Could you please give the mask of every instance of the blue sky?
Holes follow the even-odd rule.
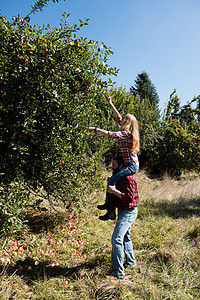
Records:
[[[90,18],[89,25],[81,30],[80,35],[88,39],[104,42],[107,46],[111,46],[115,54],[109,58],[110,65],[120,69],[118,75],[115,79],[117,86],[123,85],[128,90],[134,82],[138,73],[145,71],[148,73],[152,82],[155,86],[160,98],[160,108],[164,109],[171,94],[175,88],[183,106],[194,97],[200,95],[200,0],[126,0],[122,1],[116,0],[67,0],[56,3],[50,2],[47,8],[31,17],[31,23],[40,25],[49,23],[52,27],[58,25],[64,11],[70,13],[69,24],[79,23],[79,19]],[[35,1],[29,0],[0,0],[0,4],[1,14],[5,16],[9,20],[18,14],[25,16],[30,10],[30,6]]]

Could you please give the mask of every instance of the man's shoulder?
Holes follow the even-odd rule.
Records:
[[[118,182],[120,185],[120,183],[123,184],[133,182],[137,183],[136,182],[136,180],[134,175],[129,175],[127,176]]]
[[[132,175],[129,175],[124,178],[125,180],[132,181],[136,181],[135,177],[132,173]]]

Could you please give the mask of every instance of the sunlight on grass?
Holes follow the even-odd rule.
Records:
[[[87,197],[87,201],[82,207],[78,214],[76,208],[60,209],[60,212],[32,213],[26,216],[29,222],[25,231],[19,237],[13,236],[1,240],[0,261],[1,278],[0,299],[107,299],[200,299],[200,219],[199,215],[200,201],[198,194],[199,188],[196,184],[200,181],[199,177],[186,177],[177,182],[166,177],[164,180],[150,179],[143,173],[139,173],[137,177],[140,194],[139,216],[132,227],[131,235],[138,266],[126,269],[126,275],[124,280],[110,280],[105,276],[110,275],[112,269],[111,258],[111,235],[116,221],[101,222],[98,218],[100,213],[95,205],[104,202],[104,193],[99,191]]]

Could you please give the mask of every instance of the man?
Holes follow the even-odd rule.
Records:
[[[113,194],[106,192],[106,200],[104,204],[102,205],[97,205],[97,208],[101,210],[107,210],[107,213],[104,215],[99,217],[100,220],[105,221],[110,220],[108,219],[115,220],[116,218],[116,214],[115,210],[116,206],[116,196]],[[122,156],[118,156],[112,159],[112,166],[111,166],[113,173],[112,175],[116,174],[123,166],[123,158]],[[112,177],[108,177],[107,181],[108,180]]]
[[[138,211],[138,194],[137,183],[135,179],[134,175],[130,175],[120,181],[114,186],[108,186],[108,192],[116,196],[116,206],[118,209],[118,217],[114,231],[112,237],[112,256],[113,270],[112,275],[118,278],[123,279],[124,275],[124,253],[125,255],[125,265],[129,265],[136,266],[136,261],[134,256],[132,242],[130,236],[130,232],[131,226],[137,217]]]

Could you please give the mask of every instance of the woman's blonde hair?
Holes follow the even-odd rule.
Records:
[[[140,144],[139,131],[139,127],[138,122],[135,116],[131,114],[127,114],[122,120],[120,129],[123,130],[129,130],[132,134],[133,141],[132,145],[132,149],[133,153],[137,154],[140,150]]]

